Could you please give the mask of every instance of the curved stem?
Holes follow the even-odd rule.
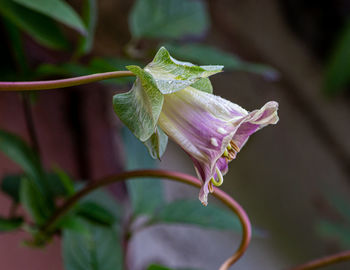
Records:
[[[74,206],[82,197],[95,190],[101,187],[106,186],[112,183],[132,178],[137,178],[141,179],[143,177],[165,178],[184,183],[197,187],[201,187],[201,182],[196,178],[186,174],[175,172],[159,170],[136,170],[115,175],[93,182],[82,189],[66,200],[63,204],[41,229],[42,232],[46,233],[50,233],[56,222]],[[251,226],[249,218],[242,207],[232,198],[227,194],[219,189],[214,188],[213,196],[214,196],[220,200],[237,215],[241,223],[243,232],[241,244],[235,253],[222,264],[219,270],[226,270],[242,256],[250,243],[251,235]]]
[[[331,264],[333,264],[348,260],[350,260],[350,250],[346,251],[345,251],[335,254],[316,259],[312,261],[308,262],[304,264],[290,269],[291,270],[305,270],[314,269],[327,266]]]
[[[113,72],[98,73],[89,75],[57,80],[38,81],[26,82],[0,82],[0,91],[23,91],[42,90],[46,90],[73,86],[95,82],[103,80],[108,79],[123,77],[134,76],[133,72],[127,71],[115,71]]]

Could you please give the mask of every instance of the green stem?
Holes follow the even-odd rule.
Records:
[[[117,182],[126,180],[132,178],[136,178],[140,180],[145,177],[163,178],[191,185],[197,187],[201,187],[202,183],[196,178],[186,174],[175,172],[159,170],[137,170],[114,175],[91,183],[66,200],[63,204],[52,216],[45,225],[41,228],[41,232],[48,234],[53,232],[56,222],[68,212],[82,197],[99,188]],[[232,211],[237,215],[241,223],[243,232],[241,244],[235,253],[222,264],[219,270],[226,270],[242,256],[246,250],[250,242],[251,236],[251,226],[249,218],[242,207],[232,198],[227,194],[219,189],[214,188],[213,196],[220,200]]]
[[[0,91],[24,91],[41,90],[45,90],[61,88],[79,85],[95,82],[103,80],[122,77],[135,76],[132,72],[128,71],[113,71],[115,72],[98,73],[89,75],[57,80],[38,81],[26,82],[0,82]]]
[[[304,264],[290,269],[291,270],[306,270],[315,269],[327,266],[333,264],[348,260],[350,260],[350,250],[346,251],[344,251],[339,253],[327,256],[313,260]]]

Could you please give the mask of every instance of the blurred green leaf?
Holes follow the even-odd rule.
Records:
[[[51,172],[46,174],[46,178],[48,183],[48,189],[51,195],[52,196],[56,198],[57,197],[66,197],[69,195],[67,190],[59,175]]]
[[[106,209],[100,205],[94,202],[90,201],[86,201],[81,203],[80,203],[77,207],[75,211],[76,214],[90,221],[98,223],[101,225],[113,225],[116,221],[116,217]]]
[[[82,17],[85,25],[87,29],[87,35],[85,36],[80,37],[80,39],[78,43],[77,52],[76,52],[78,56],[90,52],[92,48],[94,39],[95,30],[97,22],[98,12],[98,8],[96,0],[84,0],[83,4]]]
[[[67,196],[73,195],[75,193],[74,182],[66,172],[57,167],[55,168],[54,169],[54,173],[56,174],[60,181],[60,184],[58,185],[61,185],[63,190],[64,190],[63,193],[64,194]]]
[[[164,45],[169,51],[173,55],[178,58],[182,59],[186,59],[194,62],[197,64],[219,64],[224,66],[225,70],[237,70],[250,72],[262,75],[267,78],[273,80],[277,79],[279,77],[279,73],[276,70],[269,66],[265,65],[247,62],[242,60],[235,55],[230,53],[225,52],[215,47],[204,45],[197,43],[193,43],[189,44],[182,45],[176,44],[168,44]]]
[[[97,204],[101,207],[102,207],[107,211],[114,216],[114,220],[121,220],[122,216],[122,208],[121,208],[119,203],[115,199],[115,198],[111,196],[108,192],[108,190],[102,189],[98,189],[82,198],[80,201],[82,203],[92,203],[90,202]]]
[[[65,270],[84,270],[88,269],[99,270],[123,270],[123,264],[121,242],[119,229],[111,227],[99,226],[86,222],[85,224],[89,234],[81,233],[71,230],[63,230],[63,238],[62,251]]]
[[[16,26],[7,19],[3,20],[5,28],[8,34],[9,40],[11,45],[10,48],[12,52],[14,60],[15,60],[17,69],[19,69],[19,70],[21,74],[26,73],[30,70],[29,69],[27,61],[24,50],[23,45],[21,34],[17,26]]]
[[[50,195],[46,193],[49,190],[47,180],[46,182],[45,176],[38,157],[36,153],[19,137],[11,133],[1,130],[0,131],[0,150],[8,157],[22,167],[25,172],[29,177],[29,178],[36,186],[42,195]]]
[[[6,232],[15,230],[19,228],[20,228],[23,223],[23,219],[21,218],[14,218],[8,219],[1,217],[0,218],[0,232]]]
[[[84,24],[79,16],[70,5],[68,5],[65,1],[61,0],[29,0],[31,1],[25,0],[12,0],[15,2],[25,7],[37,12],[41,13],[66,25],[74,29],[75,29],[81,33],[86,33],[87,31]]]
[[[38,67],[36,71],[36,75],[39,77],[52,76],[60,75],[61,76],[76,76],[87,75],[91,73],[89,67],[76,63],[66,63],[58,65],[48,64],[43,64]]]
[[[185,200],[178,200],[165,205],[164,205],[154,218],[157,222],[168,223],[179,223],[200,226],[205,228],[209,228],[223,230],[234,230],[238,231],[242,229],[239,221],[231,212],[213,204],[211,204],[205,207],[201,205],[199,201]]]
[[[350,246],[350,229],[348,225],[346,225],[338,223],[334,223],[329,221],[324,220],[320,220],[316,227],[316,231],[322,236],[329,239],[333,239],[338,241],[344,248],[349,248]]]
[[[338,93],[342,90],[349,84],[350,80],[350,20],[335,45],[327,66],[326,65],[326,70],[324,82],[324,91],[329,94],[334,94]]]
[[[47,47],[54,49],[67,49],[69,44],[62,34],[60,30],[54,22],[49,18],[45,16],[21,6],[17,4],[11,0],[0,0],[0,14],[6,18],[21,29],[28,33],[34,39],[39,43]]]
[[[51,216],[52,212],[52,208],[46,203],[45,199],[34,184],[26,178],[21,179],[20,196],[20,201],[23,206],[27,211],[35,222],[39,225],[41,225]]]
[[[80,234],[87,235],[90,233],[86,226],[83,219],[72,214],[68,214],[70,215],[65,215],[64,217],[60,218],[56,224],[56,228],[67,230],[70,230],[76,232]]]
[[[150,215],[151,214],[164,203],[163,190],[161,180],[146,178],[141,179],[129,180],[126,182],[131,202],[133,208],[133,212],[135,215],[142,214]],[[148,168],[146,169],[155,168],[156,162],[149,155],[145,147],[136,138],[130,131],[125,128],[122,131],[122,138],[124,143],[126,154],[125,153],[126,161],[126,170],[143,169]]]
[[[185,36],[200,36],[209,28],[209,18],[205,4],[203,1],[184,0],[138,0],[134,5],[129,16],[129,27],[133,37],[138,38],[146,37],[153,38],[179,39]]]
[[[6,175],[2,180],[1,184],[1,188],[3,192],[10,196],[15,203],[18,203],[20,199],[19,197],[20,191],[21,181],[23,177],[23,175]]]

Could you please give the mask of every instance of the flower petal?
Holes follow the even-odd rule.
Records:
[[[228,169],[228,160],[232,160],[248,139],[250,135],[259,129],[269,124],[277,123],[278,119],[277,113],[278,105],[276,102],[269,102],[259,110],[249,113],[242,107],[220,97],[188,87],[177,92],[165,95],[162,111],[159,117],[158,124],[166,134],[179,144],[192,159],[198,176],[203,182],[199,197],[202,203],[206,205],[209,191],[208,185],[211,178],[217,178],[217,168],[224,176]],[[226,159],[222,156],[231,140],[235,149],[231,151],[231,157]]]

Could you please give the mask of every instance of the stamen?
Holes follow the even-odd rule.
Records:
[[[224,157],[228,157],[229,155],[229,153],[227,149],[226,148],[223,154]]]
[[[233,140],[231,140],[230,144],[233,149],[237,152],[241,151],[240,150],[240,148],[235,144]]]
[[[216,167],[216,171],[218,180],[217,182],[212,176],[211,181],[211,183],[216,186],[221,186],[223,182],[223,177],[221,171],[217,168],[219,167]]]
[[[213,146],[217,147],[218,145],[218,143],[216,139],[215,138],[211,138],[210,141]]]
[[[235,157],[235,152],[234,151],[230,151],[229,154],[228,159],[229,157],[229,161],[233,160]]]
[[[212,182],[214,180],[215,182],[214,178],[211,178],[211,180],[208,185],[209,192],[212,193],[214,192],[214,190]]]
[[[229,150],[233,149],[232,148],[230,144],[228,144],[226,148]]]

